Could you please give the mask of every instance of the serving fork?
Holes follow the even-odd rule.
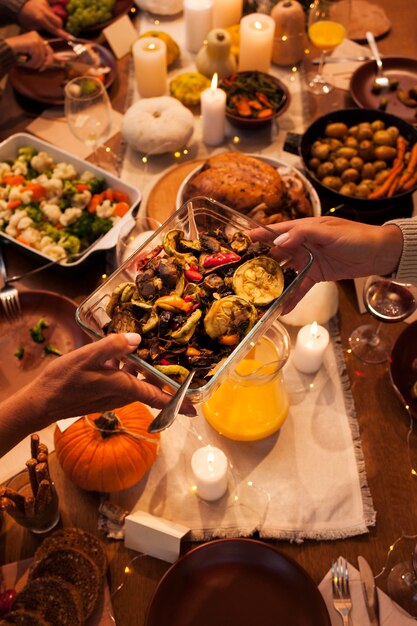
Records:
[[[8,285],[6,268],[3,256],[0,249],[0,274],[3,280],[4,284],[0,291],[0,301],[7,319],[10,323],[20,317],[21,313],[21,309],[19,297],[19,294],[16,288]]]
[[[349,617],[352,607],[352,600],[350,594],[348,564],[344,558],[340,557],[336,562],[332,561],[331,573],[332,577],[332,584],[333,604],[335,609],[341,616],[343,620],[343,626],[349,626]]]

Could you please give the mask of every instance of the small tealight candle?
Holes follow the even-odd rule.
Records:
[[[188,50],[195,53],[199,51],[203,44],[206,38],[208,33],[212,28],[212,0],[184,0],[183,9],[184,13],[185,35],[185,45]]]
[[[161,96],[165,94],[167,85],[166,44],[161,40],[155,37],[144,37],[137,40],[132,47],[132,52],[134,60],[135,73],[137,85],[140,96],[144,98]]]
[[[324,353],[329,343],[329,334],[326,328],[317,324],[317,322],[313,322],[313,324],[302,327],[298,333],[292,361],[294,366],[302,373],[311,374],[317,372],[320,368],[323,362]]]
[[[215,146],[220,144],[224,140],[225,132],[226,93],[223,89],[217,88],[218,75],[215,73],[212,78],[211,87],[203,91],[200,97],[201,104],[202,124],[202,130],[203,142],[209,145]]]
[[[227,490],[228,480],[227,472],[228,468],[228,461],[226,455],[218,448],[208,445],[197,450],[193,455],[191,461],[191,466],[195,482],[196,492],[202,499],[209,501],[213,501],[217,500],[223,496]]]
[[[244,16],[240,22],[239,71],[262,71],[267,73],[270,68],[275,30],[275,20],[269,16],[258,13],[254,13]]]
[[[225,28],[239,24],[242,15],[243,5],[243,0],[213,0],[213,28]]]

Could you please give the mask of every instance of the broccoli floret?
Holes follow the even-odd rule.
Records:
[[[34,148],[30,146],[26,146],[18,149],[18,159],[20,160],[24,160],[29,161],[37,154],[37,150]]]
[[[24,355],[24,351],[25,351],[24,347],[20,347],[14,354],[14,355],[18,360],[22,360]]]
[[[76,254],[79,252],[81,243],[79,238],[73,235],[67,235],[59,241],[60,245],[70,254]]]
[[[41,343],[45,341],[45,336],[44,338],[43,331],[44,329],[49,327],[49,324],[47,322],[44,318],[40,318],[36,324],[32,327],[29,330],[30,333],[33,340],[37,343]]]
[[[102,218],[95,216],[92,225],[92,232],[94,239],[101,235],[106,233],[112,228],[113,224],[110,219]]]
[[[35,224],[39,224],[43,222],[44,220],[44,216],[41,210],[38,206],[32,204],[28,204],[25,208],[27,215],[32,219]]]
[[[43,231],[44,235],[48,236],[56,243],[59,241],[62,235],[62,232],[60,231],[52,225],[50,223],[46,222],[43,227]]]
[[[72,195],[76,193],[77,192],[76,183],[72,181],[68,180],[64,180],[63,191],[63,195]]]
[[[106,182],[104,178],[92,178],[87,182],[90,191],[93,195],[96,194],[101,193],[106,187]]]
[[[44,354],[47,355],[52,354],[50,355],[60,356],[63,354],[59,349],[49,344],[46,344],[44,347]]]

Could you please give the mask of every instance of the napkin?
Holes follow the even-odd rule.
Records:
[[[64,147],[70,153],[84,159],[90,155],[93,151],[91,146],[87,146],[77,139],[73,135],[69,128],[62,108],[58,107],[53,107],[47,109],[27,127],[28,131],[48,142],[61,148]],[[121,113],[112,109],[112,124],[111,133],[107,140],[120,131],[123,117]]]
[[[335,87],[349,91],[349,86],[351,77],[354,72],[363,62],[349,61],[342,61],[344,62],[325,63],[323,71],[324,78]],[[370,51],[369,48],[362,46],[350,40],[346,39],[336,48],[334,50],[329,56],[339,57],[365,55],[370,55]]]
[[[362,589],[363,589],[359,572],[354,566],[349,563],[349,583],[352,600],[351,623],[363,626],[370,626],[370,623]],[[380,626],[415,626],[416,622],[413,618],[394,602],[382,591],[378,588],[378,594],[380,617]],[[341,615],[334,609],[332,596],[331,573],[330,569],[319,585],[319,589],[324,599],[329,612],[332,626],[340,626],[341,622]]]

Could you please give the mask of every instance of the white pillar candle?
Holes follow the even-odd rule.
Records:
[[[184,0],[183,9],[185,29],[185,44],[187,49],[191,52],[198,52],[203,45],[208,33],[212,28],[212,0]]]
[[[293,356],[293,364],[300,372],[308,374],[317,372],[320,368],[323,362],[324,353],[329,343],[329,334],[326,328],[313,322],[313,324],[302,327],[298,333]]]
[[[239,71],[262,71],[267,73],[270,68],[275,30],[275,23],[274,19],[266,15],[257,13],[253,13],[243,17],[240,24]]]
[[[200,98],[201,104],[203,142],[209,145],[215,146],[220,144],[224,140],[225,130],[226,92],[217,87],[217,74],[215,73],[212,80],[211,87],[203,91]]]
[[[165,94],[167,85],[166,44],[161,40],[155,37],[144,37],[137,40],[133,45],[132,49],[137,85],[140,96],[145,98],[161,96]]]
[[[228,478],[227,474],[228,466],[228,461],[226,455],[218,448],[208,445],[197,450],[193,455],[191,461],[191,466],[195,482],[196,492],[202,499],[209,501],[217,500],[223,496],[227,490]]]
[[[243,5],[243,0],[213,0],[213,28],[225,28],[239,24],[242,15]]]

